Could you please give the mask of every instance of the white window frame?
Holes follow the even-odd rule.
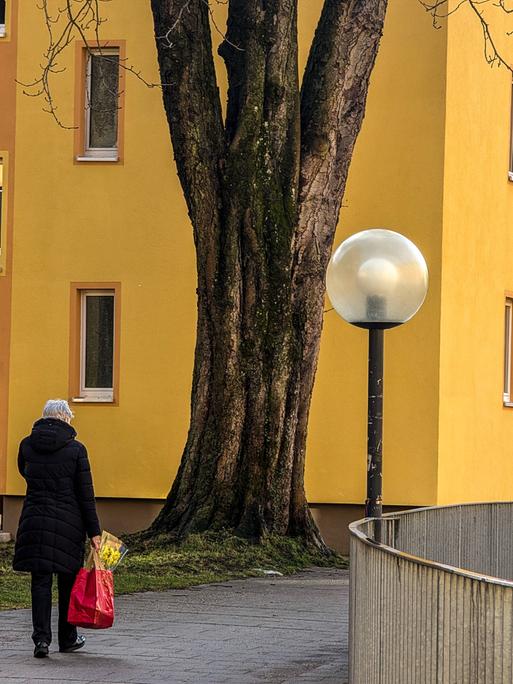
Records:
[[[513,181],[513,79],[511,82],[511,90],[510,113],[510,139],[509,160],[509,164],[508,177],[509,181]]]
[[[5,199],[4,198],[4,190],[3,185],[0,188],[0,257],[2,257],[2,247],[5,240],[5,229],[3,217],[3,208]],[[0,164],[2,164],[2,161],[0,157]],[[0,267],[0,272],[2,270]]]
[[[8,8],[7,3],[8,5],[9,0],[6,0],[5,6],[5,10],[4,23],[0,23],[0,38],[4,38],[6,35],[6,27],[8,16]]]
[[[90,115],[91,109],[90,105],[91,99],[91,87],[92,57],[96,55],[108,56],[109,55],[115,55],[120,56],[120,52],[119,48],[103,48],[101,49],[94,49],[89,52],[87,56],[86,68],[85,91],[85,116],[84,159],[108,160],[118,160],[118,143],[113,147],[100,148],[98,147],[90,147]],[[117,110],[117,139],[119,139],[119,110]]]
[[[0,191],[2,198],[0,205],[0,277],[6,274],[6,267],[7,231],[7,207],[8,199],[7,195],[8,175],[8,153],[0,150],[0,164],[2,168],[2,184]]]
[[[511,387],[512,365],[513,360],[512,355],[513,329],[513,298],[507,297],[505,302],[504,329],[504,365],[503,388],[503,404],[511,404]]]
[[[5,241],[5,228],[6,230],[4,215],[5,211],[4,207],[5,203],[4,189],[5,183],[6,168],[4,162],[3,156],[0,155],[0,166],[2,167],[2,171],[1,175],[2,179],[0,187],[0,257],[2,257],[2,248]],[[0,272],[3,270],[0,268]]]
[[[116,340],[115,317],[113,323],[113,386],[108,388],[89,388],[85,386],[86,334],[86,302],[88,296],[112,296],[114,299],[114,318],[115,316],[116,303],[115,290],[106,289],[104,290],[80,290],[80,395],[79,399],[87,401],[106,402],[114,402],[114,378],[115,368],[114,359]]]

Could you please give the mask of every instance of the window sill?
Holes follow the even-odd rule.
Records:
[[[513,402],[509,401],[503,401],[503,406],[507,408],[513,408]]]
[[[96,157],[82,156],[78,156],[74,159],[79,162],[118,162],[120,157]]]
[[[72,403],[101,403],[114,404],[115,402],[114,397],[104,398],[82,397],[72,397],[71,400]]]
[[[511,182],[513,182],[513,171],[509,171],[508,174],[508,180]]]

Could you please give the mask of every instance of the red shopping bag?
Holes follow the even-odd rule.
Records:
[[[68,614],[68,622],[77,626],[94,629],[104,629],[112,626],[114,619],[114,588],[112,571],[104,569],[96,551],[92,551],[92,564],[88,561],[85,567],[80,569],[75,580],[71,593]]]

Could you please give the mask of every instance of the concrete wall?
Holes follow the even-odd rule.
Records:
[[[159,500],[109,498],[97,498],[97,510],[102,528],[121,537],[125,534],[139,531],[148,527],[160,511],[163,502]],[[364,505],[349,505],[311,504],[311,510],[327,545],[344,555],[349,555],[349,524],[364,517]],[[3,497],[3,515],[0,521],[0,529],[15,537],[24,497],[16,496]],[[385,507],[385,512],[404,509],[401,507]]]

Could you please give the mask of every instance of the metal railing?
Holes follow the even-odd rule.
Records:
[[[350,684],[513,684],[513,503],[502,502],[426,508],[390,514],[382,519],[381,545],[373,541],[375,521],[368,519],[351,524],[349,663]]]

